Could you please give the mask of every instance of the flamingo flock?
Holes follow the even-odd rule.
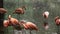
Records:
[[[20,22],[18,19],[14,18],[10,15],[9,15],[7,20],[4,20],[3,23],[4,27],[8,28],[6,27],[10,26],[14,26],[12,27],[17,30],[27,29],[25,30],[30,30],[30,34],[31,34],[32,29],[33,30],[38,31],[39,30],[37,26],[37,25],[32,22],[21,20]],[[26,11],[26,7],[24,5],[22,8],[18,8],[12,13],[15,14],[24,14],[25,13],[24,8]],[[56,16],[55,19],[55,23],[57,26],[60,25],[60,20],[59,16]],[[46,11],[43,13],[43,17],[46,19],[48,19],[49,15],[49,13],[50,12]],[[0,8],[0,14],[4,14],[7,13],[7,10],[3,8]],[[48,22],[44,22],[44,24],[43,25],[46,30],[50,27],[49,26]]]
[[[17,25],[17,28],[19,26],[19,29],[21,27],[20,24],[21,25],[18,20],[12,17],[10,16],[12,15],[9,15],[7,20],[3,20],[5,21],[3,23],[4,27],[13,26],[15,29]],[[16,29],[18,30],[18,28]]]
[[[31,22],[19,21],[16,19],[11,17],[11,15],[9,15],[8,18],[8,20],[4,20],[3,25],[5,26],[3,27],[13,26],[16,30],[20,30],[24,29],[29,30],[36,30],[37,32],[38,28],[35,24]],[[23,27],[22,28],[22,26],[23,26]]]

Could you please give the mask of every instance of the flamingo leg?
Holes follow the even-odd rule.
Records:
[[[57,34],[60,34],[59,31],[59,26],[57,26]]]
[[[5,29],[7,30],[7,34],[8,34],[8,27]]]
[[[23,34],[23,31],[22,30],[17,33],[19,34]]]
[[[14,34],[18,34],[18,31],[16,30],[14,30]]]
[[[23,34],[23,30],[20,32]]]
[[[20,20],[20,14],[17,14],[17,19]]]
[[[24,29],[25,34],[26,34],[26,31]]]
[[[37,30],[36,33],[37,34]]]
[[[26,30],[24,28],[24,33],[26,34]]]
[[[22,33],[26,34],[26,30],[24,29],[22,29]]]
[[[32,34],[31,31],[30,29],[30,34]]]
[[[13,34],[15,34],[14,29],[13,27]]]

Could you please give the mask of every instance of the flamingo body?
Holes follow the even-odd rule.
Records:
[[[60,19],[58,15],[56,18],[55,16],[55,19],[56,25],[60,25]]]
[[[57,19],[56,21],[56,25],[60,25],[60,19]]]
[[[47,11],[43,13],[43,17],[46,18],[48,18],[49,14],[49,12]]]
[[[2,14],[4,14],[8,11],[6,9],[2,8],[0,8],[0,13]]]
[[[37,26],[33,23],[31,22],[25,22],[27,23],[23,23],[25,29],[32,30],[38,30]]]
[[[4,27],[8,27],[9,23],[9,21],[8,20],[4,20],[3,23]]]
[[[9,23],[11,23],[13,25],[19,24],[19,21],[15,18],[11,17],[11,15],[8,16]]]
[[[26,6],[22,6],[22,7],[16,9],[13,13],[14,14],[24,14],[24,10],[26,10]]]

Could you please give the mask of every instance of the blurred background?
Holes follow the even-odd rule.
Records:
[[[4,8],[8,10],[8,13],[5,14],[5,19],[7,19],[8,15],[12,15],[12,17],[17,18],[19,18],[15,15],[17,14],[12,14],[13,11],[16,11],[14,10],[22,6],[26,6],[26,9],[24,14],[22,16],[21,14],[19,20],[23,20],[22,19],[34,22],[38,27],[39,29],[40,30],[36,33],[39,34],[57,34],[58,29],[56,25],[55,24],[54,19],[57,15],[60,16],[60,0],[3,0],[3,4]],[[47,21],[50,27],[48,30],[45,30],[43,27],[44,20],[45,20],[43,16],[42,17],[42,13],[45,11],[49,11],[50,12],[49,17],[46,21]],[[14,32],[13,33],[14,28],[13,30],[12,26],[7,27],[9,28],[5,28],[5,34],[13,34]],[[36,34],[35,30],[34,32],[33,30],[32,34]],[[30,34],[27,32],[30,32],[26,30],[26,34]],[[59,30],[59,32],[60,32],[60,31]]]

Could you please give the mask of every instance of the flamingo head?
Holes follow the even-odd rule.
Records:
[[[11,15],[10,16],[9,14],[8,19],[11,19]]]
[[[21,8],[26,10],[26,6],[22,6]]]

